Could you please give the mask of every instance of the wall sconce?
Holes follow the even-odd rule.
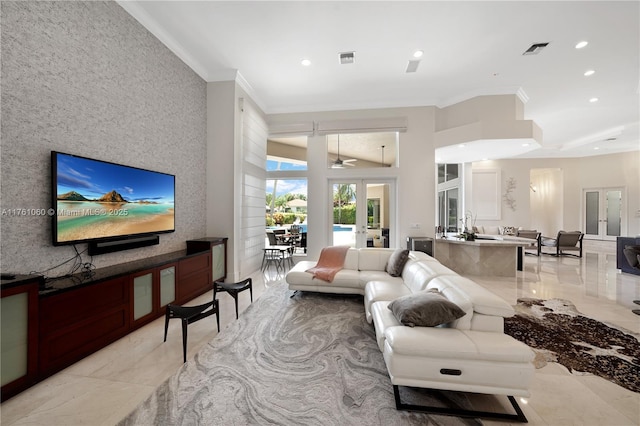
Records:
[[[530,181],[530,187],[531,191],[535,193],[536,191],[537,193],[537,189],[536,186],[532,183]]]

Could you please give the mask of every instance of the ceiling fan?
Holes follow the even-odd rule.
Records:
[[[342,160],[340,157],[340,151],[339,136],[338,134],[337,149],[337,157],[331,164],[331,168],[344,168],[344,166],[349,166],[354,167],[353,161],[354,162],[358,160],[356,159],[352,159]]]

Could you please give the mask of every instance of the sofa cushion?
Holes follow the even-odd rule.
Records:
[[[390,281],[388,278],[384,280],[371,280],[366,284],[365,291],[365,297],[364,301],[366,318],[367,322],[372,323],[372,317],[371,308],[374,303],[380,301],[386,301],[388,302],[403,296],[411,294],[411,292],[407,286],[403,284],[402,280],[398,278],[394,279],[400,281]]]
[[[485,225],[483,228],[483,231],[485,231],[480,233],[482,233],[490,235],[499,235],[501,234],[500,229],[500,227],[496,226],[489,226]]]
[[[396,285],[404,287],[402,278],[398,277],[390,277],[386,272],[380,271],[359,271],[359,279],[363,289],[364,289],[368,282],[373,281],[384,281],[389,283],[393,285]],[[386,300],[392,300],[391,298]]]
[[[531,362],[535,355],[532,349],[525,344],[508,335],[500,333],[451,329],[416,328],[412,329],[405,327],[388,327],[385,331],[385,340],[394,353],[413,356],[440,359],[448,359],[526,363]]]
[[[468,278],[457,275],[441,275],[431,280],[427,287],[437,289],[456,304],[461,306],[461,302],[455,298],[460,297],[466,299],[470,305],[472,311],[486,315],[491,315],[503,317],[512,317],[515,313],[513,308],[505,301],[488,290],[477,284]],[[451,291],[451,296],[446,292]]]
[[[397,277],[401,276],[404,267],[409,257],[409,250],[405,249],[397,249],[390,256],[386,265],[385,270],[390,276]]]
[[[516,233],[516,227],[510,226],[501,226],[500,229],[500,234],[503,235],[515,235]]]
[[[347,252],[344,263],[343,268],[343,269],[358,270],[359,268],[359,250],[354,248],[350,248]]]
[[[455,272],[438,262],[421,262],[409,261],[405,266],[402,275],[403,280],[405,285],[414,293],[420,291],[425,290],[430,280],[440,275],[455,275]]]
[[[431,327],[452,322],[453,321],[464,316],[465,312],[438,292],[437,291],[427,290],[398,298],[391,302],[388,307],[402,324],[412,327],[417,326],[422,326]]]
[[[358,270],[363,271],[379,271],[384,273],[389,258],[395,250],[386,248],[362,248],[358,250]]]
[[[300,261],[287,273],[285,278],[288,284],[293,284],[312,285],[313,274],[306,272],[307,269],[311,268],[317,264],[313,261]]]
[[[400,327],[401,328],[409,328],[404,326],[403,326],[388,308],[389,302],[387,301],[381,301],[375,302],[371,305],[372,318],[376,335],[376,340],[381,351],[384,349],[386,331],[390,328]]]
[[[435,258],[431,256],[426,253],[419,251],[410,251],[409,254],[409,259],[411,260],[420,261],[435,262],[440,263]]]
[[[316,284],[330,286],[346,287],[350,288],[363,289],[364,285],[361,283],[358,271],[347,269],[342,269],[335,275],[332,282],[323,281],[317,278],[313,278],[312,282]]]

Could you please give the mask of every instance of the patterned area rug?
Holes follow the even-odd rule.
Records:
[[[378,348],[372,326],[366,323],[362,297],[299,293],[292,298],[285,284],[279,283],[267,290],[239,319],[228,326],[128,416],[119,425],[246,425],[250,424],[307,425],[455,425],[483,424],[478,420],[400,411],[396,410],[392,387],[381,352]],[[472,409],[463,393],[402,388],[403,402]]]
[[[614,328],[603,323],[582,315],[571,302],[561,299],[552,299],[546,300],[531,298],[521,298],[515,307],[517,314],[513,317],[505,319],[505,333],[510,335],[532,347],[536,353],[536,367],[540,368],[550,361],[562,364],[575,374],[591,374],[599,376],[635,392],[640,392],[640,346],[639,337],[628,331]]]

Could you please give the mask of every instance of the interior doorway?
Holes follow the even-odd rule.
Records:
[[[585,238],[600,240],[615,240],[618,236],[626,235],[625,201],[623,196],[624,192],[624,188],[596,188],[583,190],[583,219]]]

